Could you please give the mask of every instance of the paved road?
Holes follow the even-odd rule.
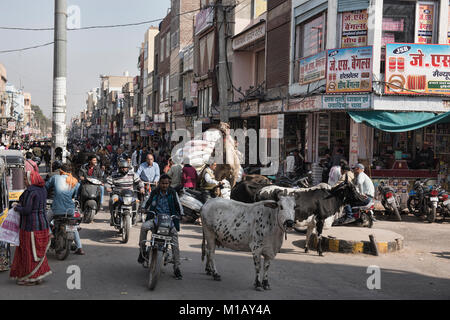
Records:
[[[180,235],[183,281],[173,279],[171,265],[166,267],[155,292],[146,289],[147,270],[136,262],[138,254],[137,245],[140,225],[133,227],[130,242],[122,245],[116,232],[108,223],[109,214],[102,212],[97,215],[94,224],[83,224],[80,232],[86,256],[70,255],[66,261],[58,261],[50,251],[48,257],[53,273],[44,284],[34,287],[20,287],[8,278],[8,273],[0,273],[0,299],[159,299],[358,299],[450,299],[450,223],[425,224],[416,221],[414,217],[409,217],[403,222],[378,221],[374,227],[392,230],[405,236],[405,247],[402,251],[377,257],[363,254],[357,255],[325,252],[325,257],[319,257],[315,251],[305,254],[303,248],[305,236],[295,232],[289,233],[280,253],[270,268],[269,279],[272,287],[271,291],[257,292],[253,289],[254,269],[251,254],[221,250],[217,251],[217,266],[222,276],[222,282],[214,281],[204,273],[204,266],[201,262],[201,246],[202,234],[201,227],[183,223]],[[66,272],[70,265],[78,265],[81,270],[81,290],[69,290],[66,283],[69,276]],[[366,284],[369,275],[366,268],[374,264],[381,268],[381,289],[369,290]]]

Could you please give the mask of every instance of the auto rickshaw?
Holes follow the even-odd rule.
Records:
[[[5,173],[6,175],[6,182],[8,190],[8,209],[12,207],[12,204],[18,201],[21,195],[26,189],[24,179],[25,170],[24,157],[21,151],[17,150],[0,150],[0,158],[2,158],[5,163],[6,167]]]
[[[9,197],[8,186],[6,180],[6,164],[4,160],[0,156],[0,226],[6,217],[9,209]],[[10,269],[11,261],[11,253],[10,246],[8,243],[0,241],[0,271],[7,271]]]

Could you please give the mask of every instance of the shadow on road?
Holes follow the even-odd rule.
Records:
[[[431,252],[431,254],[435,255],[437,257],[441,258],[450,259],[450,252]]]
[[[257,292],[252,288],[255,274],[252,256],[239,254],[229,250],[225,255],[217,249],[216,256],[216,265],[223,281],[215,281],[204,272],[205,265],[201,261],[201,252],[181,249],[183,281],[176,280],[173,276],[172,265],[165,266],[155,291],[147,290],[148,271],[136,262],[138,253],[137,249],[124,246],[107,246],[85,245],[86,256],[71,255],[64,261],[48,260],[53,274],[47,278],[43,285],[29,288],[19,287],[9,279],[9,272],[0,273],[0,299],[148,299],[224,299],[228,300],[293,299],[450,299],[450,279],[433,277],[400,270],[382,269],[380,276],[381,290],[371,290],[367,289],[367,282],[372,273],[367,273],[367,267],[329,263],[298,261],[289,258],[291,253],[297,252],[285,249],[272,263],[269,270],[269,279],[272,291]],[[68,273],[66,268],[71,265],[78,265],[81,271],[81,290],[67,290]],[[447,259],[450,252],[441,252]]]

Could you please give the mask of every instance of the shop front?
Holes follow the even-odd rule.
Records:
[[[400,200],[402,206],[406,206],[409,191],[411,190],[416,179],[429,179],[428,185],[439,183],[448,189],[449,173],[448,164],[450,160],[450,113],[444,113],[437,115],[431,112],[405,112],[372,111],[368,112],[348,112],[354,121],[362,126],[370,129],[373,133],[373,148],[369,158],[371,159],[367,172],[372,179],[376,187],[382,182],[393,187]]]

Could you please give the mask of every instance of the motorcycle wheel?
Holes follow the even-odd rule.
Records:
[[[92,223],[94,219],[95,214],[95,210],[90,208],[88,208],[84,216],[84,222],[87,223]]]
[[[124,218],[124,224],[122,232],[122,243],[127,243],[129,239],[130,230],[131,226],[131,218],[129,215],[125,215]]]
[[[397,207],[395,207],[393,211],[395,217],[397,221],[401,221],[401,217]]]
[[[435,221],[436,215],[436,209],[434,206],[433,208],[429,208],[428,210],[428,214],[427,219],[430,223],[433,223]]]
[[[55,248],[56,258],[61,261],[66,259],[68,256],[70,252],[70,242],[68,239],[64,238],[60,235],[58,239],[56,239],[55,244]]]
[[[409,199],[408,197],[407,203],[408,211],[413,214],[417,217],[420,217],[422,214],[419,209],[418,207],[417,209],[416,203],[418,200],[410,197]]]
[[[155,249],[153,249],[151,258],[151,262],[149,268],[150,271],[149,274],[148,288],[153,291],[155,287],[160,274],[163,261],[163,252],[159,250]]]

